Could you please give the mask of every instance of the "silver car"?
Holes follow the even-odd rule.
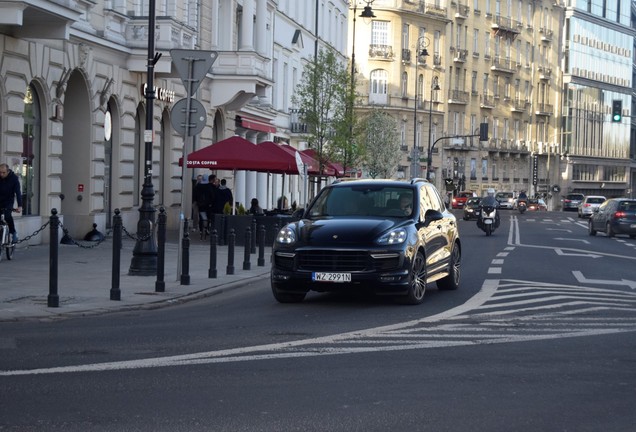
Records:
[[[607,199],[603,196],[595,196],[591,195],[585,197],[578,207],[578,218],[590,217],[593,213],[595,208],[597,208]]]
[[[578,207],[585,197],[582,193],[571,193],[566,195],[563,199],[563,211],[577,211]]]

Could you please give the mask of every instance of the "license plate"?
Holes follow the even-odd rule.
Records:
[[[323,272],[314,272],[312,275],[312,280],[318,282],[343,283],[347,282],[351,282],[351,273],[345,273]]]
[[[630,228],[635,229],[636,229],[636,224],[632,224],[631,223]]]
[[[483,223],[488,225],[493,223],[494,222],[490,219],[485,219],[483,222]]]

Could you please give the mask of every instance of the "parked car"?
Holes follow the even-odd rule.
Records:
[[[588,229],[589,235],[595,236],[598,231],[605,232],[608,237],[612,237],[618,234],[627,234],[631,238],[636,238],[636,199],[620,198],[613,198],[605,201],[597,208],[593,212],[588,221]]]
[[[562,201],[563,205],[563,211],[577,211],[578,207],[585,197],[583,194],[577,193],[570,193],[565,196]]]
[[[580,218],[587,217],[591,216],[595,208],[599,207],[606,199],[604,196],[594,196],[590,195],[585,197],[581,203],[578,208],[578,217]]]
[[[495,196],[496,199],[499,203],[501,209],[511,209],[514,207],[515,201],[514,196],[512,192],[498,192]]]
[[[529,199],[528,200],[527,211],[547,211],[547,206],[544,200],[542,199],[531,198]]]
[[[299,219],[284,226],[277,235],[272,249],[271,284],[272,292],[277,301],[285,303],[302,301],[310,290],[321,292],[356,289],[399,296],[406,304],[420,304],[423,300],[427,285],[435,281],[440,290],[453,290],[458,288],[460,281],[461,245],[456,218],[446,207],[437,189],[426,180],[414,179],[408,182],[392,180],[369,180],[337,181],[322,189],[307,208],[297,211]]]
[[[479,205],[481,201],[482,197],[472,197],[467,200],[464,207],[463,218],[465,220],[478,219],[480,212]]]
[[[455,196],[453,198],[451,203],[452,209],[462,209],[468,199],[475,196],[474,192],[470,192],[464,191],[465,192],[460,192]]]

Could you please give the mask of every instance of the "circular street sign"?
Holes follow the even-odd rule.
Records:
[[[207,117],[207,114],[205,108],[201,102],[195,99],[190,99],[190,116],[187,115],[187,107],[188,99],[184,98],[175,103],[171,110],[171,124],[176,131],[184,137],[186,133],[186,121],[189,121],[188,136],[193,136],[199,134],[205,126]]]

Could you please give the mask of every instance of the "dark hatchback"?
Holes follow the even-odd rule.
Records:
[[[479,206],[482,198],[480,197],[472,197],[467,200],[463,212],[463,219],[465,220],[478,219],[480,212]]]
[[[456,218],[445,206],[436,188],[426,180],[414,179],[409,182],[389,180],[361,180],[337,182],[323,188],[308,207],[298,215],[300,219],[282,227],[275,240],[272,253],[271,286],[274,297],[280,302],[301,302],[310,290],[321,292],[354,289],[398,296],[407,304],[422,303],[428,283],[436,282],[439,289],[453,290],[458,288],[460,281],[461,246]]]
[[[595,208],[588,222],[588,231],[591,236],[595,236],[598,231],[605,232],[608,237],[612,237],[618,234],[627,234],[631,238],[636,238],[636,199],[614,198],[605,201],[597,208]]]

